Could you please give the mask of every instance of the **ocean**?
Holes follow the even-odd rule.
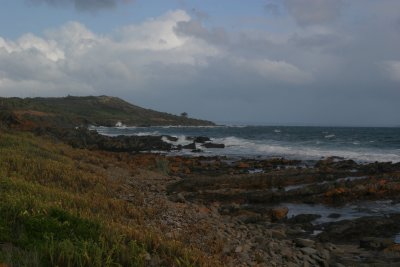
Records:
[[[91,127],[101,134],[110,136],[125,135],[166,135],[178,137],[176,142],[167,141],[176,145],[180,144],[184,145],[192,142],[186,137],[205,136],[211,138],[212,142],[226,144],[224,149],[206,149],[199,144],[195,145],[204,152],[196,153],[186,150],[170,152],[174,154],[211,156],[218,155],[237,157],[255,157],[259,158],[280,157],[303,160],[317,160],[331,156],[354,160],[360,162],[400,162],[400,128],[380,127],[305,127],[283,126],[223,126],[201,127],[179,127],[175,126],[155,127]]]

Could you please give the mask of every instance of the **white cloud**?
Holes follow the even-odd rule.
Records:
[[[167,50],[179,47],[185,44],[186,38],[178,36],[175,32],[174,29],[179,22],[185,22],[191,19],[189,15],[184,10],[178,10],[169,12],[162,16],[156,19],[152,18],[141,24],[127,26],[119,30],[116,37],[125,45],[128,45],[130,49],[149,50]]]
[[[229,71],[257,75],[266,82],[291,83],[302,83],[311,81],[311,75],[285,60],[273,60],[264,55],[256,59],[238,55],[227,47],[226,33],[222,30],[208,30],[198,22],[194,23],[189,14],[181,10],[168,12],[160,17],[149,19],[142,23],[121,28],[108,35],[97,35],[78,22],[69,22],[59,28],[46,30],[43,37],[27,33],[14,42],[0,38],[0,72],[2,79],[0,88],[3,92],[7,90],[19,96],[48,95],[119,93],[131,91],[150,90],[157,91],[166,83],[172,84],[190,83],[190,80],[198,78],[202,70],[207,68],[214,69],[226,62],[231,62],[223,67]],[[194,35],[191,31],[183,32],[178,30],[182,23],[195,26],[202,31],[202,35]],[[108,92],[112,87],[115,92]]]

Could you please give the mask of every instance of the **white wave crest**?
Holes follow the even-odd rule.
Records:
[[[226,148],[222,153],[229,154],[259,155],[284,157],[308,160],[317,160],[326,157],[330,157],[332,156],[364,162],[372,162],[376,161],[385,162],[400,162],[400,155],[394,151],[364,150],[348,150],[337,148],[339,149],[328,149],[288,144],[270,144],[244,139],[233,137],[231,137],[216,139],[217,142],[225,143]]]

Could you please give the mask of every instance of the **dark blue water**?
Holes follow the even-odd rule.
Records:
[[[270,126],[220,126],[216,127],[114,127],[110,128],[100,127],[95,129],[102,134],[111,135],[170,135],[180,138],[175,144],[187,144],[192,141],[186,140],[186,136],[206,136],[212,138],[213,142],[226,144],[226,149],[204,149],[197,143],[198,148],[203,150],[204,154],[215,155],[261,156],[269,157],[274,156],[301,159],[319,159],[323,157],[334,156],[361,161],[385,161],[400,162],[400,128],[374,128],[330,127],[296,127],[282,126],[278,127]],[[183,151],[184,154],[190,154],[190,151]]]

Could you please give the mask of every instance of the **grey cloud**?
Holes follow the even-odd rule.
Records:
[[[184,21],[178,22],[175,28],[175,32],[179,35],[183,35],[190,36],[202,39],[208,42],[216,44],[226,44],[229,40],[228,36],[224,28],[218,27],[211,29],[211,30],[204,27],[200,21],[196,20],[191,20],[189,21]]]
[[[342,0],[284,0],[283,2],[289,12],[300,26],[307,26],[319,24],[324,24],[335,20],[340,14],[344,4]]]
[[[72,5],[78,10],[81,11],[94,11],[103,9],[107,9],[115,7],[118,4],[124,2],[130,2],[134,0],[26,0],[29,2],[27,3],[36,4],[45,4],[56,7],[60,7]]]

